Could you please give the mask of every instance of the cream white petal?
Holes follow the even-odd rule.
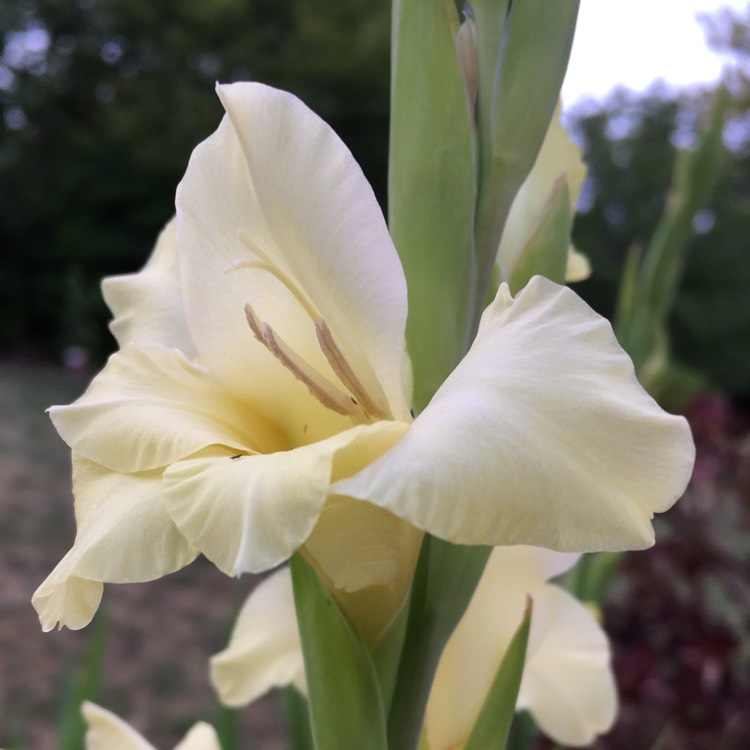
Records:
[[[581,555],[574,552],[559,552],[541,547],[527,547],[521,545],[505,548],[508,559],[515,555],[533,558],[521,561],[515,564],[529,569],[533,565],[538,566],[540,579],[546,581],[552,578],[556,578],[567,572],[581,559]]]
[[[375,643],[398,612],[410,589],[423,535],[421,531],[402,519],[370,503],[334,495],[326,501],[315,529],[305,543],[303,553],[314,566],[362,637],[370,644]]]
[[[411,580],[414,565],[423,534],[400,518],[373,504],[329,493],[312,534],[305,541],[304,553],[331,587],[342,592],[353,593],[364,589],[391,586],[397,579],[401,581],[396,587],[404,593]],[[337,456],[331,482],[354,475],[375,460],[394,444],[409,427],[403,423],[383,423],[375,428],[369,428],[364,435]]]
[[[163,503],[160,471],[134,475],[121,475],[107,470],[74,454],[73,459],[73,480],[76,499],[77,534],[72,548],[35,592],[32,601],[45,631],[51,630],[59,623],[72,629],[84,627],[92,618],[100,602],[103,582],[120,583],[150,581],[184,567],[196,557],[197,551],[183,538],[166,512]]]
[[[273,688],[293,684],[302,692],[306,691],[305,673],[295,609],[290,570],[285,567],[272,574],[252,591],[241,610],[233,630],[229,644],[225,649],[211,658],[210,667],[211,681],[222,703],[236,707],[247,705]]]
[[[165,502],[169,513],[183,534],[225,573],[261,572],[272,568],[287,560],[303,543],[313,530],[327,496],[332,478],[342,475],[336,464],[346,465],[361,452],[378,455],[389,448],[407,429],[406,423],[380,422],[353,428],[313,444],[268,455],[190,459],[169,466],[164,475]]]
[[[81,710],[88,726],[85,738],[86,750],[155,750],[148,742],[128,724],[111,712],[93,703],[87,701],[82,704]]]
[[[457,543],[501,545],[530,544],[568,551],[613,550],[644,547],[653,543],[652,514],[668,509],[682,494],[691,474],[695,450],[686,420],[665,413],[637,382],[631,361],[617,343],[610,326],[570,290],[537,276],[513,300],[504,284],[484,315],[473,347],[397,445],[358,474],[333,486],[336,492],[376,503],[437,536]]]
[[[221,750],[221,746],[215,730],[211,726],[204,722],[198,722],[188,732],[184,739],[175,746],[174,750]]]
[[[85,579],[74,575],[69,571],[75,570],[76,552],[72,548],[33,594],[32,603],[37,612],[43,631],[48,632],[57,626],[77,630],[89,624],[98,608],[103,594],[103,585],[101,581]]]
[[[129,725],[113,713],[86,700],[82,705],[82,712],[89,728],[85,736],[86,750],[154,750],[153,746]],[[193,726],[184,739],[173,750],[221,750],[218,738],[214,729],[203,721]]]
[[[536,644],[530,650],[519,693],[517,708],[529,710],[542,730],[557,742],[567,746],[586,746],[612,726],[617,713],[617,694],[611,667],[610,647],[606,636],[588,608],[563,589],[548,583],[535,598],[534,616],[537,620]]]
[[[50,415],[60,435],[74,450],[90,460],[119,472],[142,472],[165,466],[211,445],[224,445],[243,451],[272,451],[286,447],[286,441],[256,412],[229,396],[205,369],[187,360],[179,351],[155,345],[139,347],[132,345],[111,356],[103,371],[96,376],[83,396],[71,405],[51,407]]]
[[[324,318],[336,342],[369,393],[379,400],[385,398],[397,419],[408,419],[402,384],[406,311],[406,287],[402,269],[374,195],[348,149],[325,123],[293,96],[253,82],[218,87],[227,114],[216,133],[195,149],[177,193],[177,230],[183,291],[190,332],[203,361],[236,396],[270,410],[289,431],[304,418],[304,392],[250,334],[243,310],[246,303],[304,360],[335,383],[336,377],[315,336],[314,319]]]
[[[565,275],[566,282],[578,282],[587,279],[591,274],[591,267],[588,258],[571,246],[568,253]]]
[[[506,223],[498,252],[498,263],[501,273],[501,279],[508,280],[526,244],[540,223],[543,213],[556,181],[562,176],[567,180],[573,210],[586,174],[586,167],[582,160],[581,150],[574,144],[560,122],[560,108],[559,103],[535,163],[516,196]]]
[[[430,694],[425,719],[425,728],[430,750],[453,750],[462,746],[467,740],[512,637],[523,617],[527,595],[538,591],[543,584],[543,563],[535,559],[536,550],[532,548],[496,548],[492,553],[469,606],[449,641],[440,659]]]
[[[372,504],[339,496],[331,496],[323,508],[317,525],[305,545],[307,553],[312,557],[334,588],[349,592],[354,592],[368,587],[387,585],[408,571],[415,557],[414,550],[420,547],[422,533],[398,517]],[[411,572],[406,573],[411,581]]]
[[[105,278],[101,284],[105,301],[115,316],[109,326],[121,349],[129,344],[159,344],[178,349],[189,357],[194,356],[195,350],[187,328],[180,286],[176,234],[176,222],[173,218],[161,232],[151,256],[142,270],[137,273]]]

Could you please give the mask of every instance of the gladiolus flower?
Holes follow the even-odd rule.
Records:
[[[84,627],[98,607],[104,582],[147,581],[181,568],[201,552],[229,575],[270,570],[301,549],[333,590],[362,604],[361,590],[382,594],[386,620],[407,592],[423,530],[456,543],[493,545],[527,543],[570,551],[645,547],[653,542],[652,514],[667,509],[680,495],[690,475],[694,450],[686,421],[664,413],[637,383],[630,360],[615,340],[610,326],[569,290],[537,276],[513,299],[504,284],[487,310],[470,351],[415,420],[410,415],[411,376],[404,341],[407,310],[406,280],[374,195],[354,159],[332,130],[295,97],[259,84],[240,83],[217,88],[227,113],[217,131],[195,150],[176,195],[177,219],[165,229],[149,262],[139,274],[104,280],[104,294],[115,316],[112,327],[120,348],[74,405],[51,408],[52,421],[72,450],[77,533],[74,545],[33,596],[43,627]]]

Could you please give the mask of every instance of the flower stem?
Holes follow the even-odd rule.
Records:
[[[439,659],[447,641],[467,608],[486,563],[491,547],[454,545],[426,534],[422,547],[413,583],[407,628],[402,656],[391,705],[388,727],[388,750],[415,750],[419,744],[423,718],[431,685]]]

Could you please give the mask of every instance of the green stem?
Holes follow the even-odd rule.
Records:
[[[425,535],[414,579],[402,659],[396,681],[388,724],[388,750],[415,750],[419,745],[423,717],[436,668],[446,643],[466,610],[487,561],[491,548],[477,546],[469,547],[456,545]]]

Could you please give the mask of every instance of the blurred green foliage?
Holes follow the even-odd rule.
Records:
[[[314,0],[278,3],[273,0],[162,0],[15,0],[0,5],[3,46],[0,62],[0,105],[5,122],[0,124],[0,350],[59,358],[65,345],[82,345],[98,358],[115,347],[104,326],[108,317],[97,285],[101,276],[136,270],[144,262],[158,232],[173,213],[174,192],[194,146],[216,128],[223,111],[213,91],[215,81],[257,80],[295,92],[333,125],[353,151],[382,197],[385,185],[389,95],[389,6],[381,0],[356,0],[335,4]]]
[[[688,401],[705,387],[701,380],[683,367],[675,366],[672,360],[666,326],[680,288],[689,241],[695,232],[695,225],[710,202],[726,152],[723,140],[726,108],[729,100],[726,88],[717,90],[708,127],[701,132],[691,147],[678,149],[664,211],[645,250],[632,248],[622,273],[614,321],[614,328],[619,341],[632,358],[638,378],[647,390],[663,405],[679,410]]]
[[[712,97],[709,93],[679,100],[665,94],[643,98],[619,91],[602,109],[574,114],[576,134],[583,141],[589,175],[574,228],[574,243],[592,260],[592,278],[576,287],[592,306],[607,317],[613,316],[619,281],[630,249],[646,249],[665,209],[677,148],[689,146],[700,123],[710,116]],[[676,362],[694,371],[710,386],[731,394],[750,394],[750,294],[750,163],[747,158],[747,145],[738,141],[724,159],[712,197],[697,214],[687,246],[682,279],[668,327],[672,353]]]

